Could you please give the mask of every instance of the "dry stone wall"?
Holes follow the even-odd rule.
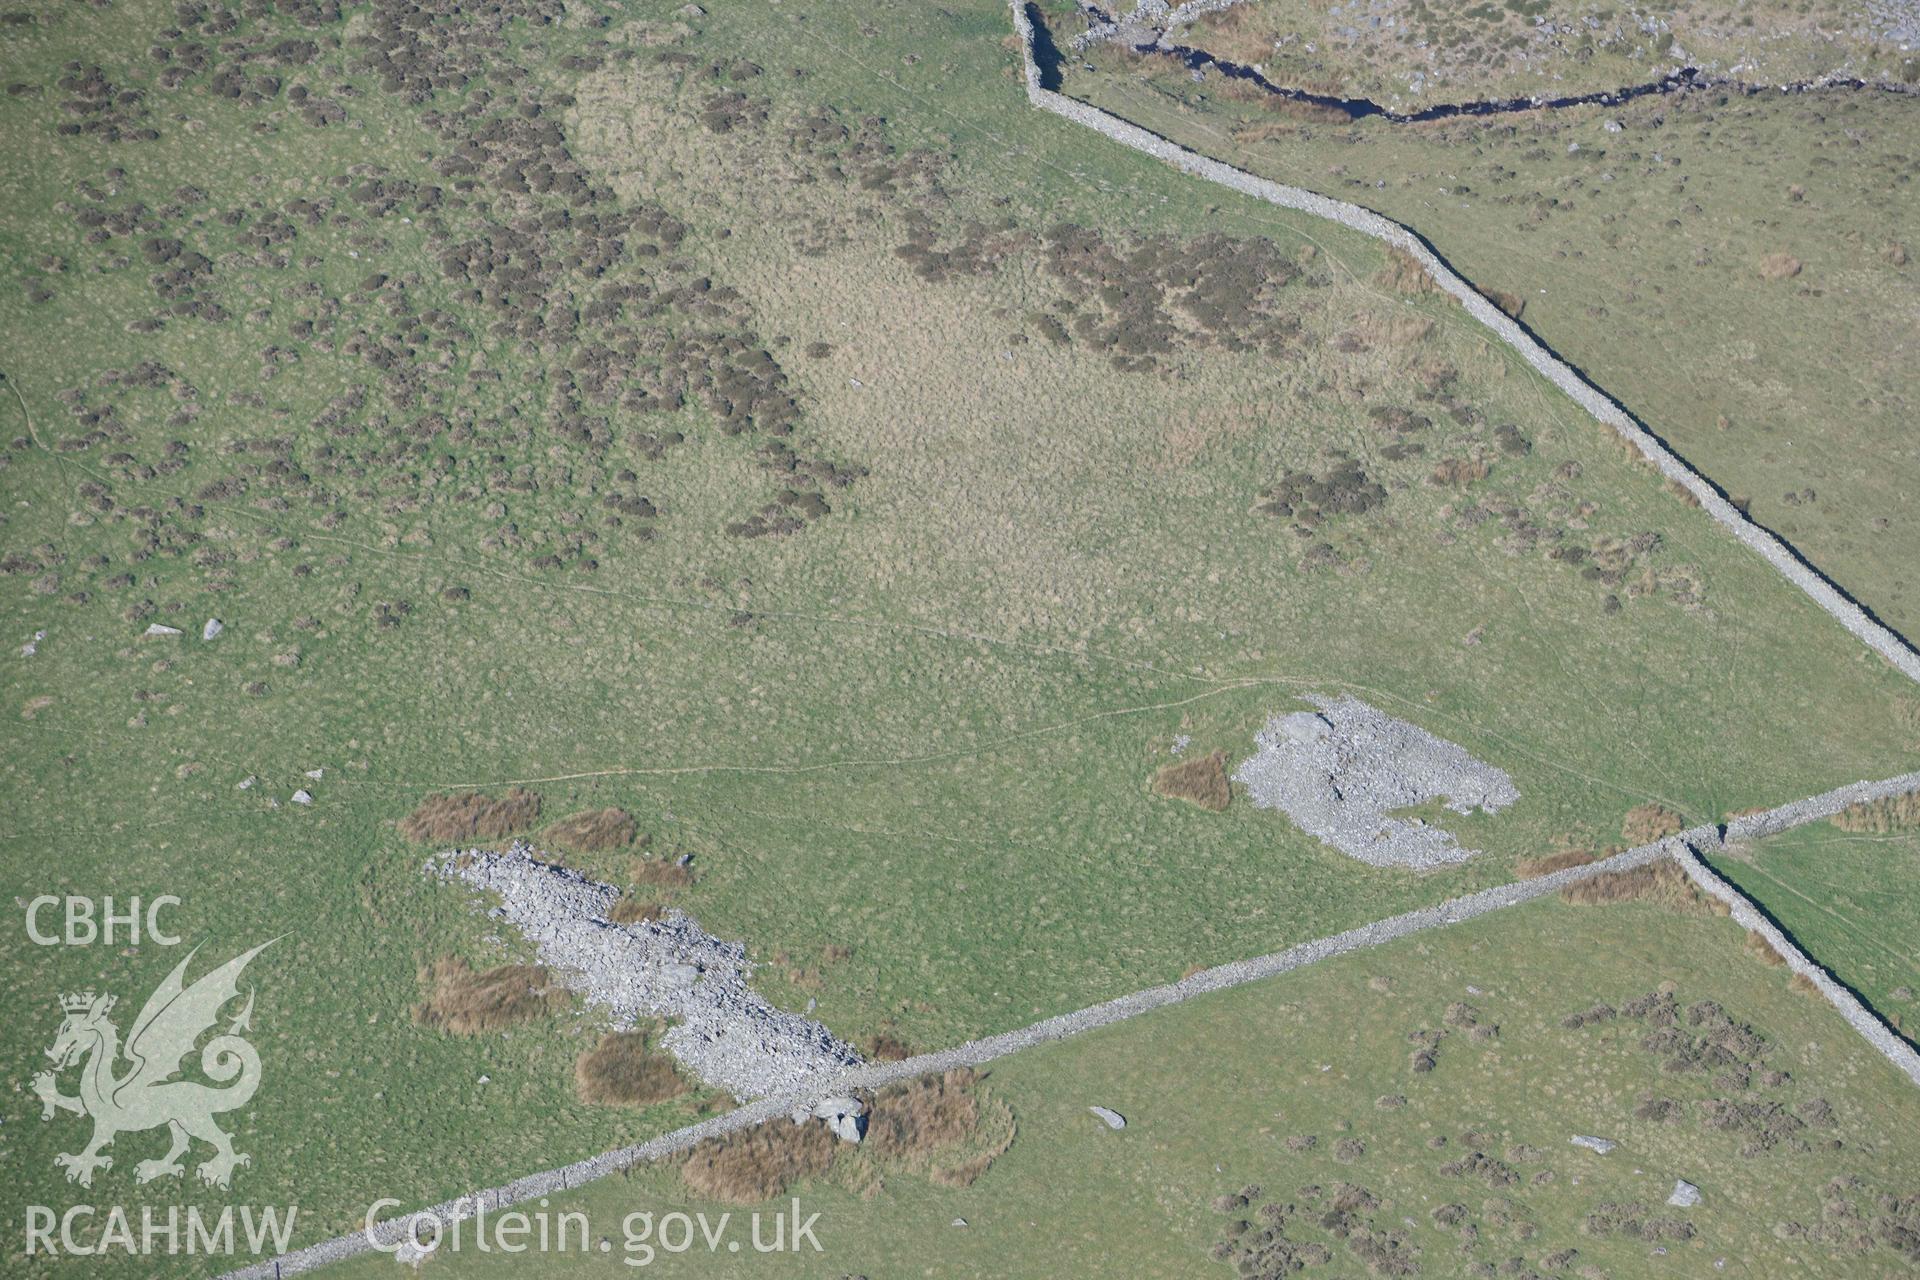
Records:
[[[1022,0],[1009,0],[1023,52],[1024,76],[1029,103],[1183,171],[1259,200],[1330,220],[1401,250],[1419,261],[1438,285],[1479,322],[1602,425],[1616,432],[1664,476],[1685,490],[1713,518],[1860,640],[1912,680],[1920,681],[1920,654],[1838,589],[1779,538],[1746,518],[1721,492],[1568,365],[1471,286],[1411,230],[1365,208],[1258,177],[1192,151],[1132,123],[1043,87],[1033,54],[1034,26]]]

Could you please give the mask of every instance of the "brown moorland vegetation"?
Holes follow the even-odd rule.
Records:
[[[835,1180],[863,1195],[877,1194],[890,1170],[920,1175],[941,1186],[970,1186],[1013,1144],[1015,1128],[1012,1110],[1003,1100],[978,1092],[981,1075],[969,1068],[960,1068],[884,1087],[872,1100],[864,1140],[857,1146],[841,1143],[823,1123],[776,1120],[699,1144],[683,1159],[682,1176],[696,1194],[732,1203],[753,1204],[780,1195],[800,1179],[833,1173]]]
[[[614,924],[630,924],[646,922],[660,918],[665,908],[659,903],[629,894],[623,896],[610,911],[608,918]]]
[[[1764,280],[1775,281],[1789,279],[1799,275],[1803,269],[1803,265],[1797,258],[1785,253],[1774,253],[1762,258],[1759,267],[1759,273]]]
[[[1389,246],[1387,253],[1387,264],[1374,277],[1375,283],[1396,293],[1414,295],[1432,292],[1437,288],[1436,282],[1420,260],[1401,248]]]
[[[542,834],[542,843],[570,851],[586,853],[626,849],[638,843],[644,846],[648,837],[638,832],[636,821],[629,813],[615,806],[574,813],[549,826]]]
[[[839,1140],[823,1125],[818,1123],[795,1124],[785,1119],[778,1119],[703,1142],[689,1151],[682,1165],[682,1177],[693,1192],[712,1199],[739,1204],[759,1203],[782,1193],[797,1180],[823,1174],[832,1164]]]
[[[1629,845],[1635,847],[1674,835],[1684,829],[1685,823],[1681,815],[1662,805],[1652,802],[1637,806],[1628,812],[1623,821],[1622,835]]]
[[[903,1039],[884,1030],[870,1035],[863,1044],[867,1058],[877,1061],[901,1061],[911,1056],[910,1045]]]
[[[1585,865],[1595,861],[1597,855],[1592,851],[1581,849],[1567,849],[1537,858],[1521,859],[1516,865],[1516,874],[1523,879],[1536,878],[1574,867]]]
[[[1746,951],[1766,965],[1775,967],[1785,965],[1785,959],[1762,934],[1750,931],[1746,935],[1743,946]]]
[[[1224,751],[1216,750],[1206,755],[1166,765],[1158,770],[1152,782],[1154,795],[1184,800],[1210,811],[1219,812],[1229,808],[1231,791],[1225,767],[1226,758]]]
[[[633,884],[663,888],[683,888],[691,885],[695,879],[689,867],[658,859],[636,858],[631,861],[629,877]]]
[[[1604,873],[1561,889],[1560,896],[1563,901],[1577,905],[1598,905],[1636,901],[1643,901],[1685,913],[1726,914],[1726,907],[1701,894],[1683,870],[1669,860],[1663,860],[1622,871]]]
[[[1902,794],[1848,806],[1830,820],[1833,826],[1850,833],[1873,834],[1887,834],[1920,827],[1920,791],[1911,791]]]
[[[550,971],[538,965],[503,965],[477,974],[464,959],[446,955],[421,970],[420,981],[429,994],[413,1010],[414,1021],[419,1025],[471,1037],[547,1015],[565,1006],[571,997],[554,982]]]
[[[471,840],[491,840],[529,830],[538,819],[542,800],[537,793],[515,787],[498,798],[477,792],[445,793],[430,797],[399,823],[400,833],[412,842],[429,844],[449,844]]]
[[[971,1185],[1011,1146],[1013,1135],[1011,1112],[1002,1102],[982,1100],[975,1088],[980,1078],[971,1068],[956,1068],[940,1075],[923,1077],[884,1089],[876,1097],[868,1122],[866,1149],[879,1158],[928,1175],[937,1185],[960,1187]]]
[[[576,1091],[581,1100],[590,1104],[645,1107],[677,1097],[689,1091],[689,1087],[667,1055],[652,1051],[650,1034],[640,1030],[607,1034],[594,1049],[582,1055],[575,1064]]]

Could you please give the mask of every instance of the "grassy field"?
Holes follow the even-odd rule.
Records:
[[[1824,823],[1775,836],[1715,860],[1716,867],[1762,907],[1824,965],[1912,1040],[1920,1023],[1920,953],[1912,943],[1920,933],[1920,897],[1913,888],[1920,865],[1920,832],[1911,829],[1847,831]]]
[[[1920,99],[1846,88],[1808,95],[1693,93],[1601,106],[1407,126],[1371,119],[1341,124],[1291,118],[1263,94],[1210,76],[1199,84],[1173,63],[1098,50],[1091,74],[1070,63],[1066,90],[1249,171],[1357,202],[1415,228],[1470,281],[1522,307],[1521,321],[1898,631],[1920,632],[1920,523],[1908,516],[1920,479],[1920,458],[1903,429],[1916,393],[1901,341],[1920,315],[1912,256],[1920,235],[1906,190],[1915,178],[1910,140]]]
[[[1619,843],[1625,812],[1653,800],[1699,820],[1914,766],[1919,697],[1451,310],[1376,283],[1390,268],[1369,242],[1220,196],[1024,108],[996,4],[926,15],[907,5],[680,17],[675,6],[426,10],[187,15],[150,3],[39,14],[7,43],[0,239],[15,286],[0,296],[8,396],[23,413],[4,454],[5,802],[0,891],[185,898],[176,920],[211,960],[280,935],[254,967],[266,1086],[241,1118],[238,1197],[302,1203],[302,1240],[345,1229],[371,1193],[428,1202],[684,1123],[699,1097],[636,1113],[580,1103],[572,1066],[600,1029],[574,1013],[465,1039],[413,1021],[424,964],[525,958],[459,895],[428,882],[396,824],[432,793],[523,784],[543,798],[541,822],[617,804],[651,837],[649,856],[693,855],[693,881],[667,896],[766,962],[765,989],[857,1041],[884,1034],[925,1050],[1505,879],[1521,855]],[[1149,793],[1177,735],[1237,758],[1294,692],[1349,690],[1510,772],[1523,799],[1501,818],[1448,821],[1485,858],[1428,878],[1364,868],[1241,803],[1215,814]],[[24,1009],[0,1044],[0,1071],[22,1083],[0,1135],[10,1179],[0,1209],[69,1201],[51,1157],[78,1144],[77,1121],[43,1125],[25,1086],[57,1024],[56,995],[92,987],[138,1001],[176,961],[161,948],[38,948],[15,936],[2,961]],[[221,1203],[196,1185],[132,1188],[135,1137],[91,1196]],[[595,875],[646,879],[626,850],[574,859]]]
[[[1920,62],[1886,19],[1796,3],[1690,0],[1647,14],[1564,0],[1507,0],[1463,6],[1377,0],[1364,6],[1311,3],[1306,0],[1249,0],[1171,33],[1171,39],[1246,65],[1260,64],[1274,82],[1347,96],[1367,97],[1404,112],[1435,103],[1603,92],[1648,82],[1683,66],[1752,83],[1777,84],[1838,75],[1897,82],[1920,79]]]
[[[1739,931],[1723,920],[1640,905],[1578,908],[1547,901],[1170,1009],[1068,1043],[1032,1050],[991,1069],[983,1087],[1014,1110],[1014,1146],[969,1188],[941,1187],[908,1175],[850,1187],[837,1169],[776,1196],[819,1214],[820,1253],[776,1256],[657,1252],[649,1274],[956,1276],[1020,1274],[1232,1276],[1209,1252],[1248,1221],[1248,1239],[1273,1222],[1264,1205],[1288,1206],[1282,1231],[1296,1262],[1272,1251],[1250,1274],[1287,1274],[1326,1250],[1326,1274],[1573,1274],[1628,1278],[1706,1274],[1888,1276],[1911,1264],[1892,1229],[1910,1226],[1920,1177],[1920,1096],[1819,1001],[1789,989],[1784,973],[1742,954]],[[611,1252],[481,1257],[470,1244],[427,1265],[446,1276],[613,1274],[625,1256],[627,1214],[729,1213],[744,1240],[750,1207],[692,1196],[676,1169],[649,1169],[552,1200],[548,1212],[581,1211]],[[1732,1051],[1741,1067],[1673,1069],[1713,1044]],[[1700,1186],[1702,1203],[1684,1210],[1663,1203],[1680,1178]],[[338,1267],[340,1277],[387,1275],[395,1264],[381,1257]],[[1573,1134],[1607,1137],[1620,1145],[1605,1156],[1570,1145]],[[1086,1111],[1091,1104],[1119,1110],[1128,1125],[1112,1133]],[[1415,1071],[1411,1056],[1439,1032],[1432,1070]],[[1604,1002],[1616,1016],[1566,1025]]]

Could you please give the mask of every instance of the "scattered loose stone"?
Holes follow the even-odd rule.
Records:
[[[1615,1149],[1618,1144],[1614,1141],[1599,1137],[1584,1135],[1575,1135],[1570,1140],[1571,1144],[1592,1150],[1599,1154],[1604,1155]]]
[[[21,647],[21,657],[31,657],[36,655],[38,642],[44,639],[46,635],[45,630],[39,630],[34,633],[32,640]]]
[[[224,631],[224,625],[218,618],[209,618],[205,623],[202,630],[203,641],[212,641]]]
[[[1109,1128],[1117,1131],[1125,1128],[1127,1123],[1124,1117],[1113,1110],[1100,1106],[1091,1106],[1087,1109],[1106,1124]]]
[[[255,775],[250,775],[235,785],[236,789],[245,790],[251,789],[255,784],[257,780]]]
[[[152,622],[142,635],[150,637],[167,636],[177,636],[182,634],[180,629]]]
[[[311,805],[313,802],[313,795],[304,789],[300,789],[293,793],[291,797],[291,801],[296,804],[305,805]]]
[[[1477,808],[1493,814],[1517,800],[1519,794],[1506,772],[1479,762],[1462,748],[1350,697],[1308,697],[1321,710],[1276,717],[1256,737],[1256,753],[1241,764],[1232,779],[1244,785],[1255,808],[1280,809],[1304,831],[1369,865],[1426,868],[1463,861],[1474,851],[1459,848],[1450,834],[1418,820],[1390,817],[1390,812],[1441,798],[1452,811],[1465,815]]]
[[[305,772],[305,776],[313,780],[319,780],[323,778],[324,772],[324,768],[317,768]]]
[[[773,1006],[751,988],[745,946],[710,936],[686,913],[673,908],[657,919],[618,926],[607,919],[621,891],[568,869],[535,860],[530,847],[518,842],[505,853],[484,850],[452,851],[428,861],[427,871],[500,896],[492,915],[513,924],[568,987],[611,1014],[616,1025],[631,1026],[640,1018],[670,1018],[675,1023],[660,1040],[694,1074],[742,1099],[794,1093],[863,1062],[859,1054],[818,1022]]]
[[[1700,1190],[1696,1185],[1682,1179],[1676,1181],[1673,1189],[1666,1202],[1670,1206],[1686,1208],[1699,1204],[1702,1198]]]

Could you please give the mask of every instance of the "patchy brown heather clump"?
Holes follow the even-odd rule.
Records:
[[[1516,865],[1516,874],[1523,879],[1537,878],[1570,868],[1589,864],[1597,858],[1594,852],[1582,849],[1568,849],[1537,858],[1521,859]]]
[[[1441,460],[1433,466],[1428,477],[1429,483],[1437,487],[1450,488],[1467,488],[1490,475],[1490,466],[1485,460],[1466,458],[1450,458]]]
[[[431,797],[399,823],[399,830],[408,840],[425,844],[451,844],[471,840],[491,840],[529,830],[538,818],[542,801],[537,793],[515,788],[498,798],[475,792],[441,794]]]
[[[629,878],[633,884],[671,889],[689,887],[695,879],[689,867],[659,859],[635,858],[630,865]]]
[[[740,1204],[759,1203],[778,1195],[798,1180],[823,1174],[833,1162],[839,1140],[822,1124],[811,1122],[796,1125],[786,1119],[778,1119],[706,1141],[691,1149],[682,1164],[682,1176],[688,1187],[702,1197]]]
[[[971,1185],[1011,1146],[1014,1134],[1011,1110],[1002,1101],[981,1099],[975,1088],[981,1076],[969,1068],[957,1068],[936,1076],[922,1077],[884,1089],[874,1098],[864,1148],[878,1159],[899,1165],[912,1172],[923,1172],[938,1185],[959,1187]]]
[[[912,1056],[909,1044],[903,1039],[890,1033],[882,1031],[874,1033],[864,1041],[863,1045],[867,1058],[877,1061],[901,1061]]]
[[[617,901],[609,913],[608,919],[615,924],[633,924],[659,919],[665,910],[661,904],[629,894]]]
[[[429,995],[412,1010],[415,1023],[461,1035],[478,1035],[543,1016],[565,1006],[570,998],[544,967],[532,965],[504,965],[477,974],[464,959],[446,955],[421,971],[420,980]]]
[[[1481,291],[1485,297],[1510,318],[1516,320],[1520,319],[1526,304],[1526,299],[1521,296],[1490,287],[1482,287]]]
[[[1366,473],[1359,462],[1349,457],[1335,457],[1324,472],[1286,470],[1275,484],[1262,489],[1257,510],[1264,514],[1291,520],[1307,528],[1314,528],[1337,516],[1363,514],[1385,503],[1388,498],[1387,490]]]
[[[1206,755],[1167,765],[1158,770],[1151,784],[1153,793],[1163,797],[1184,800],[1208,810],[1217,812],[1226,810],[1230,803],[1231,791],[1225,766],[1226,758],[1224,751],[1216,750]]]
[[[1911,791],[1894,796],[1848,806],[1830,820],[1833,825],[1843,831],[1854,833],[1887,834],[1920,827],[1920,791]]]
[[[1629,810],[1623,821],[1622,836],[1630,846],[1637,847],[1679,833],[1685,826],[1682,816],[1666,807],[1656,803],[1646,803]]]
[[[1390,247],[1387,252],[1387,263],[1373,278],[1376,284],[1397,293],[1411,295],[1433,292],[1438,286],[1424,265],[1410,253],[1396,247]]]
[[[1782,966],[1786,963],[1785,959],[1761,933],[1749,931],[1746,935],[1743,946],[1748,953],[1768,966]]]
[[[635,819],[621,808],[610,807],[574,813],[556,822],[542,833],[542,843],[570,851],[586,853],[626,849],[639,842],[643,847],[648,838],[638,832]]]
[[[650,1036],[643,1031],[609,1033],[594,1049],[581,1056],[575,1064],[576,1091],[583,1102],[596,1105],[649,1106],[684,1094],[690,1089],[668,1056],[650,1051]]]
[[[833,1173],[835,1181],[864,1196],[877,1194],[890,1171],[924,1176],[941,1186],[964,1187],[976,1181],[1013,1144],[1015,1128],[1012,1110],[1003,1100],[978,1093],[979,1073],[961,1068],[886,1087],[872,1099],[865,1139],[858,1147],[842,1144],[825,1125],[812,1121],[797,1126],[782,1118],[699,1144],[682,1161],[683,1180],[697,1194],[734,1203],[757,1203],[779,1195],[799,1179]]]
[[[1670,861],[1663,860],[1622,871],[1604,873],[1562,888],[1559,895],[1563,901],[1577,905],[1591,905],[1643,901],[1684,913],[1726,914],[1725,906],[1701,894],[1683,870]]]

